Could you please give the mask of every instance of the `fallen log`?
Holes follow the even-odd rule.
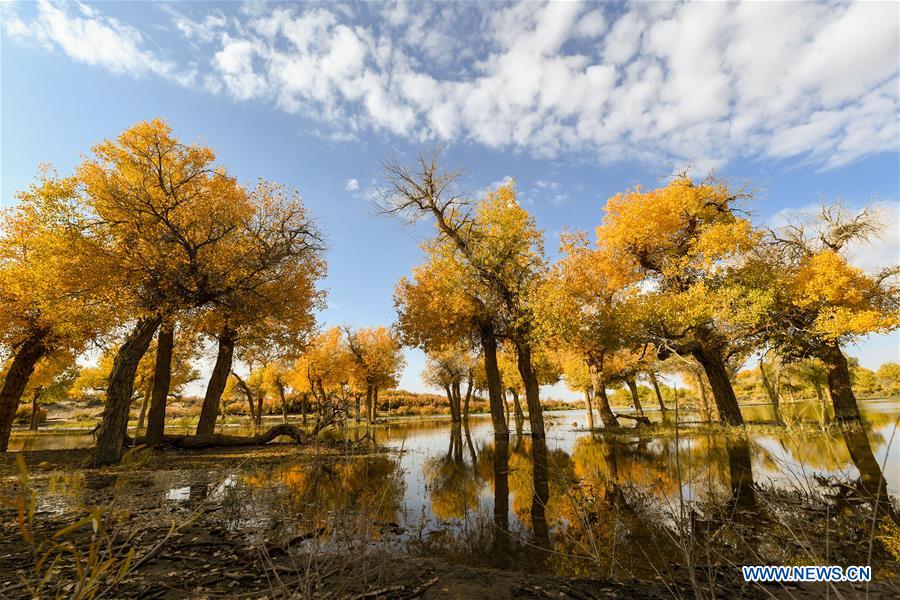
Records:
[[[632,419],[643,425],[651,425],[651,422],[649,418],[645,416],[636,416],[625,414],[618,414],[618,413],[614,415],[618,418]]]
[[[291,437],[295,442],[302,444],[306,442],[306,437],[303,431],[291,424],[279,424],[257,435],[251,436],[245,436],[221,434],[197,435],[174,435],[170,434],[164,435],[157,445],[164,445],[182,449],[201,449],[215,447],[248,446],[262,445],[267,444],[281,436]],[[133,440],[133,444],[143,445],[148,443],[147,438],[142,436]]]

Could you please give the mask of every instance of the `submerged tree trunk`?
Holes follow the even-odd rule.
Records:
[[[127,424],[132,397],[135,374],[140,360],[146,352],[155,333],[161,322],[161,318],[157,316],[141,318],[127,337],[116,355],[113,367],[108,380],[107,399],[97,437],[97,442],[93,457],[93,465],[99,466],[117,463],[121,458],[127,431]]]
[[[162,440],[164,432],[166,404],[171,380],[171,363],[174,346],[174,329],[173,324],[168,322],[162,324],[159,330],[157,340],[157,348],[151,401],[147,419],[147,428],[146,437],[149,444],[155,444]]]
[[[509,442],[509,431],[504,416],[502,387],[500,374],[497,362],[497,343],[493,329],[490,324],[482,324],[479,329],[480,339],[483,351],[483,357],[488,390],[489,403],[495,440]]]
[[[655,393],[655,395],[658,401],[661,412],[666,412],[668,409],[665,404],[663,399],[655,372],[649,370],[649,378]]]
[[[209,380],[204,398],[196,431],[196,435],[211,435],[215,430],[215,425],[222,395],[226,386],[228,377],[231,371],[235,342],[234,332],[225,327],[220,333],[218,340],[218,349],[216,362]]]
[[[713,396],[721,422],[725,424],[742,426],[744,422],[723,358],[721,352],[717,349],[704,344],[698,344],[692,353],[693,355],[703,367],[709,381]]]
[[[773,412],[775,421],[780,424],[784,424],[780,409],[780,391],[775,384],[772,383],[765,368],[763,359],[761,356],[758,363],[759,369],[763,386],[769,398],[773,408]]]
[[[589,388],[585,388],[584,393],[585,405],[587,417],[587,425],[589,430],[593,431],[594,427],[593,411],[591,394]]]
[[[539,380],[532,361],[532,351],[529,344],[521,341],[516,344],[518,369],[524,384],[525,390],[526,403],[528,408],[532,439],[545,439],[545,430],[541,403],[539,393]]]
[[[39,400],[43,390],[41,386],[35,388],[32,399],[32,408],[29,426],[29,431],[37,431],[39,428]]]
[[[615,415],[611,409],[606,391],[606,383],[603,371],[603,364],[605,352],[601,351],[595,358],[591,360],[588,364],[594,392],[594,398],[597,402],[598,411],[605,427],[620,427],[619,423]]]
[[[6,375],[0,395],[0,451],[6,451],[14,419],[21,397],[38,361],[47,354],[49,350],[46,345],[46,333],[39,333],[25,340],[18,349]]]
[[[634,377],[628,377],[626,380],[626,384],[630,391],[632,398],[636,414],[639,416],[644,416],[642,407],[639,396],[639,392],[636,381]]]
[[[862,418],[851,386],[849,368],[846,358],[840,349],[835,343],[825,347],[820,354],[820,358],[824,362],[828,373],[827,380],[834,411],[834,419],[838,422],[858,422]]]

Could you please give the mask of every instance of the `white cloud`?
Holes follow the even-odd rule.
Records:
[[[351,192],[355,192],[359,189],[360,185],[358,180],[354,178],[350,178],[352,179],[348,179],[345,185],[345,190]]]
[[[10,7],[4,7],[4,28],[12,37],[20,39],[32,39],[50,49],[60,49],[75,61],[105,68],[114,73],[138,76],[148,73],[152,73],[185,85],[193,80],[193,74],[188,70],[179,70],[173,62],[160,59],[152,52],[144,48],[144,37],[140,31],[115,19],[101,15],[98,10],[80,3],[58,5],[45,0],[37,3],[37,15],[29,24],[21,20]]]
[[[433,140],[464,141],[546,157],[585,152],[604,162],[634,160],[681,164],[721,165],[740,157],[803,160],[829,169],[900,145],[900,5],[893,3],[637,3],[616,7],[571,3],[493,5],[392,3],[385,5],[246,5],[234,14],[192,6],[189,16],[170,10],[174,34],[191,47],[203,91],[225,92],[239,101],[259,100],[318,121],[331,139],[356,139],[367,132],[382,132],[418,143]],[[4,9],[4,28],[11,39],[31,38],[63,50],[73,59],[121,73],[156,73],[185,84],[194,80],[190,69],[181,69],[149,52],[145,33],[103,15],[99,9],[42,3],[30,21]]]

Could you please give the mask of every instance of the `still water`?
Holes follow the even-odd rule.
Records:
[[[422,553],[473,564],[548,571],[561,574],[664,579],[685,564],[866,564],[870,552],[873,564],[895,570],[897,562],[872,538],[873,526],[896,516],[896,506],[887,496],[900,494],[900,439],[893,439],[900,415],[897,399],[861,402],[866,425],[863,429],[822,428],[817,422],[815,405],[799,403],[782,408],[789,427],[749,426],[746,435],[690,424],[696,418],[688,412],[676,432],[673,414],[647,413],[657,425],[624,430],[613,436],[587,432],[584,410],[546,413],[547,447],[515,432],[507,445],[494,441],[489,417],[473,416],[467,429],[439,419],[401,421],[373,429],[376,440],[393,451],[369,454],[289,459],[222,467],[211,457],[162,470],[145,469],[106,478],[89,473],[59,474],[42,483],[38,509],[55,513],[75,511],[122,494],[134,506],[165,506],[177,515],[203,503],[227,529],[281,539],[302,538],[303,546],[333,551],[370,543],[386,551]],[[89,445],[88,434],[14,435],[10,449],[63,449]],[[747,421],[771,420],[770,406],[744,407]]]

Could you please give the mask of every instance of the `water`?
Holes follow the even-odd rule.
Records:
[[[132,508],[164,507],[182,513],[202,502],[214,510],[216,519],[232,531],[260,532],[282,540],[302,536],[301,547],[335,550],[365,541],[398,552],[425,553],[467,563],[519,569],[535,569],[569,575],[658,578],[688,561],[688,547],[694,563],[724,564],[745,561],[780,563],[866,560],[873,516],[896,513],[883,494],[900,495],[900,439],[892,439],[900,416],[900,404],[895,399],[861,402],[866,429],[822,431],[815,421],[816,407],[810,403],[785,404],[783,414],[792,427],[750,426],[748,436],[687,424],[679,427],[677,441],[672,414],[646,413],[662,426],[635,428],[610,437],[585,432],[586,417],[583,410],[546,413],[546,449],[526,435],[512,435],[506,453],[494,441],[489,417],[473,416],[468,428],[452,429],[449,421],[437,419],[399,421],[373,430],[377,441],[394,451],[364,455],[310,457],[308,453],[274,461],[219,465],[214,457],[197,456],[162,469],[141,469],[113,476],[92,472],[58,473],[39,483],[39,510],[52,513],[74,512],[121,495]],[[11,449],[66,449],[90,445],[89,434],[15,434]],[[744,407],[748,421],[771,420],[771,406]],[[876,564],[893,560],[878,546],[872,557]],[[696,419],[688,412],[685,423]]]

